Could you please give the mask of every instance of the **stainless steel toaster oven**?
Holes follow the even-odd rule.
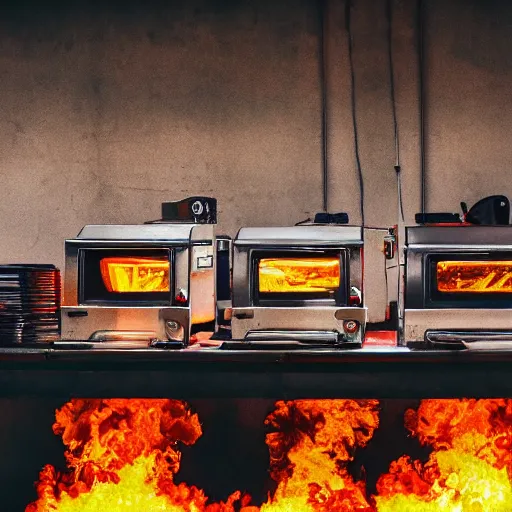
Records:
[[[242,228],[234,241],[232,333],[233,339],[254,343],[276,342],[354,346],[361,346],[369,316],[373,322],[385,321],[387,303],[385,240],[389,235],[388,230],[371,229],[342,225],[313,225],[288,227],[254,228]],[[365,279],[365,274],[373,274],[371,279]]]
[[[411,344],[420,343],[438,347],[469,348],[496,347],[512,348],[512,226],[462,226],[421,226],[408,228],[406,234],[406,268],[404,330],[405,341]]]
[[[214,228],[213,223],[175,223],[165,220],[141,225],[86,225],[76,238],[65,241],[65,272],[62,314],[62,340],[89,340],[95,342],[121,342],[145,344],[158,341],[186,344],[193,330],[215,321],[215,266],[216,258]]]

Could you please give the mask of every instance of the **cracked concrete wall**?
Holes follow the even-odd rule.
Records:
[[[42,2],[21,0],[1,3],[0,10],[0,172],[2,181],[0,262],[51,262],[63,267],[63,239],[74,236],[85,223],[137,223],[159,217],[159,203],[195,194],[213,195],[219,199],[221,231],[234,235],[240,226],[291,224],[322,209],[322,179],[318,64],[317,13],[315,0],[193,0],[186,2],[128,0],[122,3],[86,0]],[[498,0],[428,0],[427,5],[427,185],[429,209],[457,210],[460,199],[472,202],[489,193],[508,192],[508,166],[512,150],[506,139],[512,125],[510,87],[512,5]],[[356,0],[352,12],[357,114],[365,192],[365,218],[367,225],[393,225],[397,218],[392,122],[387,63],[385,0]],[[359,185],[355,166],[344,1],[330,0],[327,31],[329,156],[329,206],[332,211],[348,211],[353,222],[359,222]],[[394,0],[393,40],[397,82],[396,93],[401,140],[405,214],[410,223],[420,204],[418,81],[415,39],[416,1]]]

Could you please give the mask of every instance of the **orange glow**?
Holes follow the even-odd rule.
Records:
[[[442,261],[437,263],[437,287],[440,292],[444,292],[459,293],[463,292],[478,293],[512,293],[512,261]]]
[[[100,264],[100,269],[104,284],[109,292],[125,293],[126,292],[170,292],[169,284],[170,264],[168,259],[164,258],[145,258],[123,257],[109,257],[101,259]]]
[[[180,445],[193,445],[202,434],[198,416],[183,401],[154,399],[116,399],[112,400],[73,400],[56,412],[55,433],[61,435],[67,449],[65,455],[69,471],[60,472],[50,465],[43,467],[37,484],[38,500],[26,507],[27,512],[192,512],[510,512],[512,505],[512,399],[475,399],[423,400],[417,409],[407,409],[404,419],[406,428],[421,444],[430,448],[430,455],[420,462],[404,455],[391,463],[389,470],[377,480],[377,495],[368,495],[362,467],[360,480],[354,477],[352,464],[358,451],[365,448],[379,426],[379,404],[377,400],[309,400],[279,401],[264,422],[269,430],[266,439],[270,457],[270,476],[276,483],[276,489],[261,506],[251,505],[251,498],[237,490],[223,502],[212,504],[202,490],[184,483],[173,483],[181,461]]]
[[[179,444],[193,445],[201,435],[201,426],[198,418],[184,402],[173,400],[143,399],[81,400],[76,398],[57,411],[53,432],[61,436],[67,448],[65,453],[68,471],[60,472],[50,465],[43,467],[37,485],[38,500],[27,506],[26,512],[152,512],[320,512],[349,511],[372,512],[365,495],[364,482],[355,481],[346,468],[353,459],[356,449],[367,445],[378,425],[377,400],[302,400],[278,403],[265,422],[272,429],[265,439],[270,451],[271,476],[279,484],[276,491],[262,507],[251,506],[250,497],[237,490],[224,502],[211,504],[201,490],[183,483],[175,484],[173,480],[180,466]]]
[[[297,400],[286,402],[277,402],[275,411],[264,422],[275,430],[268,434],[266,441],[270,451],[271,476],[278,484],[276,492],[261,508],[261,512],[329,512],[333,511],[348,512],[354,511],[371,512],[370,504],[365,495],[365,482],[355,481],[348,471],[347,466],[354,458],[356,449],[366,446],[379,424],[377,400]]]
[[[173,483],[173,478],[180,466],[180,445],[193,445],[202,434],[199,419],[184,402],[164,399],[136,399],[84,400],[74,399],[56,412],[56,422],[53,427],[54,434],[60,434],[67,449],[65,453],[68,472],[59,472],[51,465],[44,466],[36,486],[39,500],[27,506],[26,512],[104,512],[234,512],[233,503],[241,499],[241,493],[234,493],[225,503],[217,504],[214,508],[206,506],[207,497],[196,487]]]
[[[405,425],[421,444],[430,446],[433,450],[426,462],[413,461],[406,455],[391,464],[389,473],[381,476],[377,484],[378,495],[375,499],[378,512],[466,512],[509,512],[512,508],[512,399],[461,399],[457,400],[423,400],[417,410],[408,410],[405,415]]]
[[[333,291],[339,288],[340,282],[340,262],[338,258],[268,258],[259,260],[259,292],[264,293],[310,292],[320,292]]]

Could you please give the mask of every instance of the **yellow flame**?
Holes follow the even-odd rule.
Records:
[[[382,475],[377,484],[378,495],[368,496],[364,479],[358,480],[349,473],[349,463],[354,461],[356,451],[367,446],[379,424],[379,405],[377,400],[307,400],[279,401],[264,423],[271,428],[266,437],[270,457],[271,475],[277,485],[276,490],[261,507],[253,505],[237,490],[223,503],[209,503],[203,491],[183,483],[174,484],[174,476],[179,468],[180,456],[176,443],[191,445],[202,435],[199,420],[184,402],[167,400],[73,400],[57,411],[54,432],[61,435],[67,448],[65,454],[69,472],[61,473],[48,464],[42,471],[37,487],[39,499],[26,508],[26,512],[257,512],[511,512],[512,505],[512,400],[498,399],[422,400],[417,410],[408,409],[404,416],[406,428],[424,445],[429,445],[433,450],[426,463],[403,456],[391,463],[389,473]]]
[[[64,491],[56,505],[55,512],[98,512],[102,511],[145,512],[183,512],[186,508],[173,505],[168,497],[164,495],[158,495],[154,477],[154,457],[140,457],[134,461],[133,465],[126,466],[118,471],[119,481],[115,486],[110,482],[95,482],[90,492],[79,494],[75,499]]]
[[[282,468],[272,472],[272,477],[278,481],[278,486],[274,495],[260,508],[260,512],[292,512],[339,511],[370,510],[365,493],[364,482],[356,482],[346,468],[348,462],[353,460],[356,448],[363,447],[368,443],[379,423],[378,416],[378,402],[374,400],[361,401],[347,400],[297,400],[289,402],[277,402],[275,411],[267,418],[266,423],[278,429],[288,421],[294,426],[293,437],[293,445],[283,454],[283,441],[287,442],[287,435],[281,431],[267,433],[267,442],[271,455],[271,465],[276,464],[280,467],[285,458],[288,462],[288,469],[283,472]]]
[[[512,488],[508,476],[506,468],[498,469],[473,455],[453,449],[434,453],[431,457],[431,462],[438,464],[441,477],[435,481],[429,494],[421,497],[413,494],[396,494],[390,497],[375,497],[378,512],[510,512],[512,508]]]
[[[446,400],[423,400],[417,410],[407,410],[405,416],[405,425],[419,440],[421,444],[430,445],[434,450],[426,463],[405,457],[391,463],[390,472],[381,476],[377,484],[379,495],[374,497],[378,512],[435,512],[508,512],[512,510],[511,460],[510,442],[512,430],[512,401],[501,399],[450,399]]]
[[[259,260],[259,292],[266,293],[307,292],[322,292],[336,290],[340,284],[340,262],[338,258],[267,258]]]
[[[512,261],[441,261],[437,263],[437,287],[440,292],[445,292],[458,293],[462,292],[483,293],[512,293]]]
[[[121,293],[132,292],[170,292],[169,283],[170,264],[168,259],[160,258],[108,257],[110,258],[103,258],[100,262],[100,268],[103,281],[108,291]]]

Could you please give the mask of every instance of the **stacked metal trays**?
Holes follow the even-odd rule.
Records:
[[[60,307],[61,285],[60,272],[54,265],[37,265],[0,265],[0,345],[9,345],[43,343],[56,341],[60,334]]]

